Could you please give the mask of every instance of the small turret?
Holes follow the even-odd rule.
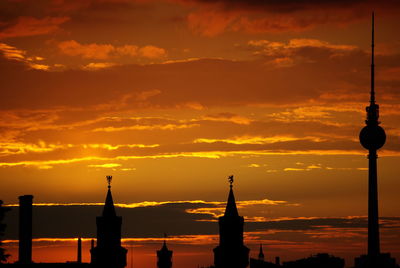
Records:
[[[262,245],[261,243],[260,246],[258,257],[259,260],[264,261],[264,255]]]

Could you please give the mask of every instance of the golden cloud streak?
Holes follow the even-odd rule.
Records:
[[[231,144],[235,144],[239,145],[246,144],[269,144],[279,142],[297,141],[302,140],[307,140],[315,142],[320,142],[323,140],[317,137],[310,137],[298,138],[291,136],[275,136],[269,137],[253,136],[255,137],[249,136],[243,136],[241,137],[235,137],[232,139],[211,139],[201,138],[194,140],[194,143],[208,143],[223,142]]]
[[[113,163],[108,163],[104,164],[100,164],[96,165],[97,164],[89,165],[88,166],[88,167],[101,168],[110,168],[121,167],[121,164]]]
[[[37,144],[18,142],[4,142],[0,143],[0,154],[6,155],[25,154],[30,152],[37,153],[51,152],[57,150],[71,148],[96,149],[117,150],[123,148],[152,148],[159,147],[159,144],[148,144],[150,145],[142,144],[121,144],[117,145],[105,144],[78,144],[80,145],[66,144],[63,145],[59,144],[47,144],[43,141],[39,141],[39,143]]]
[[[224,214],[226,202],[208,202],[204,204],[212,204],[217,206],[218,207],[204,208],[198,208],[184,210],[188,213],[197,214],[207,214],[211,215],[215,218],[217,218],[223,215]],[[236,201],[237,207],[240,208],[245,208],[250,206],[263,205],[270,205],[277,206],[275,205],[295,206],[299,206],[299,204],[293,203],[289,203],[286,201],[278,201],[266,199],[262,199],[264,200],[254,200]],[[249,222],[252,221],[260,221],[262,220],[260,219],[264,217],[250,217],[246,218]],[[200,220],[203,221],[215,221],[213,220]]]
[[[110,150],[116,150],[122,148],[153,148],[161,146],[158,144],[152,144],[148,145],[142,144],[125,144],[119,145],[101,144],[83,144],[82,147],[86,149],[87,148],[91,148],[96,149],[98,148]]]
[[[111,127],[97,128],[91,131],[96,132],[113,132],[131,130],[172,130],[189,128],[198,127],[201,125],[199,124],[180,124],[182,125],[176,124],[167,124],[163,125],[160,124],[156,125],[138,125],[122,127]]]
[[[4,57],[8,59],[17,61],[22,62],[29,66],[30,68],[40,70],[49,70],[50,66],[42,64],[38,64],[32,61],[41,61],[45,59],[42,57],[37,56],[29,57],[26,56],[27,52],[23,50],[17,49],[16,47],[10,46],[4,43],[0,43],[0,52],[3,53]],[[1,32],[0,35],[1,37]]]
[[[73,146],[71,145],[49,144],[44,143],[46,142],[41,141],[37,144],[31,144],[19,142],[4,142],[0,143],[0,154],[22,154],[30,152],[40,153],[54,151],[54,150],[67,148]]]
[[[156,206],[160,206],[170,204],[198,204],[220,206],[216,208],[204,208],[207,209],[215,209],[217,210],[225,208],[226,202],[220,201],[215,201],[193,200],[177,200],[175,201],[146,201],[134,203],[124,204],[126,203],[117,203],[113,204],[117,207],[126,208],[152,207]],[[242,208],[255,205],[299,205],[297,204],[291,204],[286,201],[278,201],[266,199],[261,200],[254,200],[236,201],[238,208]],[[99,203],[93,202],[95,203],[33,203],[33,206],[44,206],[42,207],[51,206],[103,206],[105,203]],[[11,207],[18,207],[20,204],[8,204],[4,206]],[[189,213],[197,213],[196,209],[192,211],[186,211]],[[201,207],[198,211],[201,211]]]
[[[48,168],[54,165],[69,164],[90,161],[115,161],[120,160],[143,159],[154,159],[171,158],[186,157],[218,159],[222,157],[230,157],[246,155],[260,156],[267,155],[366,155],[365,151],[361,150],[310,150],[306,151],[294,150],[291,151],[287,150],[274,150],[269,151],[265,150],[259,151],[233,151],[227,152],[219,151],[197,152],[162,154],[154,155],[132,156],[101,157],[95,156],[90,156],[78,158],[64,159],[53,160],[33,161],[3,162],[0,162],[0,167],[31,166],[40,168],[41,167]],[[394,151],[383,150],[380,156],[400,156],[400,152]]]

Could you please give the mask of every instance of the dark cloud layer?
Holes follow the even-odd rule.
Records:
[[[218,234],[218,224],[210,214],[188,213],[185,211],[189,209],[208,208],[215,208],[215,205],[184,203],[170,203],[165,205],[134,208],[117,208],[117,214],[123,217],[123,237],[161,237],[166,231],[171,236],[182,235]],[[86,237],[95,237],[96,231],[96,226],[95,222],[96,216],[101,215],[102,210],[102,206],[88,206],[80,205],[78,206],[35,206],[33,220],[34,237],[39,238],[64,238],[81,236]],[[303,231],[342,228],[366,228],[367,222],[366,217],[350,217],[348,218],[314,218],[304,219],[298,218],[256,222],[246,222],[245,229],[248,232],[275,230],[282,230]],[[6,221],[7,227],[5,239],[17,239],[18,235],[18,208],[14,207],[6,216]],[[398,228],[400,221],[399,217],[393,217],[389,218],[382,218],[381,228]]]
[[[0,68],[4,74],[1,83],[1,109],[32,108],[39,109],[64,106],[78,107],[110,104],[122,100],[112,108],[117,109],[123,105],[130,108],[163,107],[176,107],[196,103],[205,106],[249,104],[263,104],[286,105],[319,100],[322,95],[337,92],[344,94],[363,93],[368,85],[368,66],[369,58],[367,54],[357,50],[339,54],[335,50],[317,47],[304,47],[290,50],[290,55],[276,54],[261,61],[237,62],[226,60],[207,59],[188,62],[142,66],[137,65],[117,66],[98,71],[68,70],[61,72],[53,72],[30,69],[24,63],[1,59]],[[396,57],[382,57],[376,58],[382,68],[394,68]],[[383,91],[392,97],[397,95],[393,83],[387,81]],[[280,60],[287,60],[289,56],[292,63],[284,69],[279,67]],[[282,53],[288,53],[286,48]],[[259,55],[264,56],[261,50]]]

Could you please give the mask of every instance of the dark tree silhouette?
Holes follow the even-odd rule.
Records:
[[[7,259],[9,256],[10,255],[5,253],[5,249],[1,247],[2,246],[2,242],[1,238],[4,234],[5,228],[6,228],[6,224],[3,224],[2,222],[5,216],[5,213],[10,209],[8,208],[3,207],[3,202],[1,199],[0,202],[0,264],[7,261]]]

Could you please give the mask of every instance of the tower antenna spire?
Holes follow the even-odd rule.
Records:
[[[371,87],[370,98],[370,102],[371,104],[375,104],[375,73],[374,54],[374,32],[374,12],[372,12],[372,27],[371,46]]]

